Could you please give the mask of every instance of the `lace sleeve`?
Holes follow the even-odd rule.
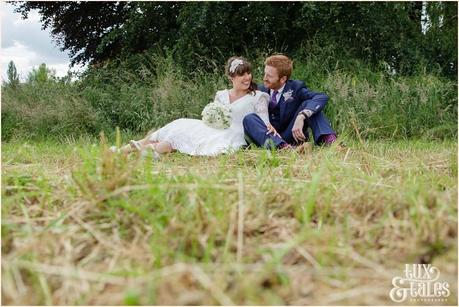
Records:
[[[219,93],[217,92],[216,94],[213,102],[216,103],[221,103],[220,99],[219,98]]]
[[[254,104],[255,113],[261,118],[266,125],[270,123],[269,120],[268,106],[269,96],[268,94],[260,92],[258,96],[257,94],[256,100]]]
[[[217,91],[217,93],[216,94],[213,102],[217,103],[224,104],[223,101],[222,96],[221,98],[222,94],[223,91]]]

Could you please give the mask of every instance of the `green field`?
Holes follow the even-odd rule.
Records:
[[[449,283],[451,293],[445,302],[403,302],[409,304],[457,305],[457,141],[347,141],[347,149],[313,147],[312,152],[301,155],[294,152],[274,152],[258,149],[249,149],[213,158],[172,154],[157,161],[111,154],[99,141],[80,139],[60,143],[51,141],[20,142],[16,140],[2,143],[2,304],[105,305],[165,304],[169,305],[200,304],[323,305],[395,304],[389,298],[393,277],[402,276],[405,263],[431,263],[441,271],[440,279]]]
[[[11,3],[4,8],[15,6],[16,19],[4,15],[8,30],[4,48],[17,43],[34,51],[33,69],[25,73],[21,56],[5,58],[6,76],[1,85],[2,206],[1,211],[1,300],[3,305],[458,305],[458,148],[457,3],[444,1],[376,2],[115,2],[101,1],[45,2],[27,1]],[[229,155],[214,157],[193,157],[174,152],[155,161],[152,156],[113,154],[108,146],[125,144],[179,118],[202,119],[203,108],[215,99],[215,92],[234,87],[227,73],[231,56],[244,56],[252,65],[253,82],[263,84],[266,57],[280,53],[293,59],[291,79],[304,81],[309,92],[323,93],[329,97],[322,111],[344,146],[314,147],[305,153],[248,148]],[[56,47],[68,54],[74,71],[58,77],[54,60],[41,47],[29,45],[14,27],[27,25],[32,12],[34,24],[38,13],[42,29],[50,32]],[[417,286],[403,302],[392,301],[394,279],[410,277],[409,264],[434,266],[404,283]],[[429,286],[440,285],[448,290],[436,297],[415,297]]]

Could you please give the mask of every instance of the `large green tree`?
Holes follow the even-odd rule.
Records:
[[[457,76],[457,71],[458,51],[457,47],[458,29],[457,2],[428,2],[426,7],[427,13],[427,21],[424,40],[423,44],[427,59],[429,59],[431,64],[441,71],[443,74],[451,76]]]
[[[88,63],[95,64],[115,57],[124,54],[140,52],[149,48],[158,47],[172,46],[176,39],[177,29],[176,20],[179,10],[180,3],[168,2],[109,2],[105,1],[89,2],[82,1],[74,2],[17,2],[16,12],[22,13],[23,18],[27,18],[30,11],[36,9],[40,14],[43,28],[50,28],[53,36],[60,46],[62,51],[68,50],[73,63]]]
[[[421,20],[418,3],[402,2],[378,2],[318,3],[304,3],[301,11],[301,15],[296,24],[298,28],[309,29],[307,37],[314,37],[323,42],[333,42],[348,53],[358,58],[364,59],[375,64],[383,61],[390,64],[396,71],[410,72],[412,66],[406,64],[407,60],[411,64],[419,60],[418,52],[422,52],[421,47],[416,45],[422,41]]]
[[[149,49],[171,51],[184,68],[206,67],[214,63],[220,63],[231,54],[251,55],[260,51],[267,52],[279,51],[294,55],[299,49],[314,42],[320,45],[333,45],[337,51],[345,51],[346,56],[359,58],[375,65],[385,62],[398,72],[404,74],[414,73],[421,64],[450,77],[457,77],[457,3],[452,2],[320,2],[85,2],[19,2],[16,10],[25,17],[33,9],[38,9],[44,27],[49,28],[63,50],[69,50],[73,63],[82,62],[98,63],[115,57],[140,53]],[[423,22],[427,17],[432,24],[427,30]]]

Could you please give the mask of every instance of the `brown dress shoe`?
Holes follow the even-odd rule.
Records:
[[[303,142],[303,143],[296,147],[295,150],[297,153],[302,154],[310,154],[312,151],[312,143],[310,142]]]

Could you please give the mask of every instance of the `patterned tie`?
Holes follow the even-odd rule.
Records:
[[[270,109],[274,109],[275,108],[277,104],[277,100],[276,97],[278,93],[278,91],[276,90],[274,90],[271,97],[270,104],[269,102],[269,107]]]

